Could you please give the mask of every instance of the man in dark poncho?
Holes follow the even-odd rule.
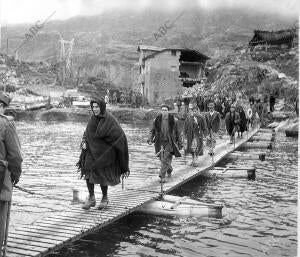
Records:
[[[106,207],[108,203],[107,191],[109,186],[113,186],[120,183],[120,176],[129,176],[129,158],[127,140],[124,132],[115,117],[106,111],[106,105],[104,99],[95,99],[90,103],[93,114],[89,120],[81,144],[82,152],[79,161],[77,165],[82,175],[86,181],[89,194],[89,198],[83,206],[82,209],[89,209],[95,206],[96,202],[94,192],[94,184],[100,184],[103,197],[99,206],[98,209],[102,209]]]

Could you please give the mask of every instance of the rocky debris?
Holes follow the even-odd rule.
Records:
[[[53,84],[57,83],[57,79],[59,71],[58,65],[51,65],[44,62],[26,62],[15,60],[15,58],[11,57],[1,54],[0,57],[0,70],[2,74],[0,81],[0,85],[21,86],[25,87],[26,86],[34,85],[39,84]]]
[[[25,106],[24,109],[27,106],[43,102],[43,103],[48,101],[48,97],[41,96],[32,90],[28,89],[35,85],[51,86],[56,83],[56,80],[58,69],[46,63],[40,62],[22,62],[17,60],[16,61],[14,57],[10,57],[0,53],[0,90],[4,90],[9,94],[12,99],[11,106]]]
[[[201,83],[197,83],[191,87],[187,88],[184,88],[182,95],[183,98],[189,97],[188,98],[192,97],[196,97],[198,94],[199,92],[201,95],[205,93],[204,85],[203,83],[199,84]]]
[[[263,51],[259,52],[250,52],[245,53],[235,52],[222,59],[210,60],[208,64],[208,72],[209,74],[207,82],[210,89],[216,92],[241,91],[247,92],[250,94],[256,93],[259,89],[263,93],[269,93],[276,91],[282,91],[282,95],[286,97],[298,95],[298,78],[290,75],[298,71],[298,48],[287,51],[286,49],[277,51],[267,52]],[[287,62],[293,63],[294,66],[289,67],[288,73],[284,73],[280,68],[287,67]],[[258,60],[254,57],[266,55],[271,57],[266,61]]]
[[[246,86],[251,83],[256,83],[258,84],[268,77],[272,79],[278,77],[278,72],[269,66],[252,61],[238,61],[240,62],[235,62],[224,65],[218,69],[214,77],[214,81],[211,85],[212,90],[219,91],[234,90],[234,91],[243,89]]]
[[[251,57],[253,61],[263,62],[271,66],[276,69],[280,72],[284,73],[288,76],[290,76],[298,81],[299,77],[298,69],[294,68],[299,66],[299,53],[298,48],[294,48],[290,50],[282,49],[281,51],[280,49],[269,51],[255,51],[251,53]]]

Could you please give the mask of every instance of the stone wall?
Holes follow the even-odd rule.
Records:
[[[179,62],[180,52],[176,50],[176,56],[172,55],[171,51],[164,51],[145,61],[145,93],[148,100],[150,104],[157,104],[161,103],[166,99],[172,97],[174,98],[181,89],[181,82],[179,79],[180,72],[179,71]]]

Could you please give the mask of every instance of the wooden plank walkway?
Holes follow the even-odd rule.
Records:
[[[16,228],[9,233],[8,244],[8,257],[21,256],[44,256],[60,248],[66,244],[72,242],[117,220],[136,210],[142,205],[159,197],[161,189],[158,176],[158,170],[153,166],[151,170],[144,166],[139,173],[135,172],[126,180],[124,189],[118,188],[109,191],[109,204],[107,208],[100,211],[94,208],[89,211],[81,209],[81,205],[74,205],[52,215],[50,214],[41,218],[32,225],[26,225]],[[212,163],[211,157],[206,154],[198,158],[199,167],[195,168],[184,164],[175,162],[174,169],[172,176],[164,185],[164,191],[167,193],[199,175],[209,169],[213,168],[214,164],[216,163],[247,141],[246,134],[243,139],[237,139],[235,146],[229,143],[228,135],[218,141],[217,147],[215,148],[214,163]],[[249,132],[249,138],[255,134],[258,130],[256,129]]]

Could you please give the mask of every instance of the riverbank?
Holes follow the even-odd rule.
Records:
[[[30,111],[20,111],[16,112],[15,120],[22,121],[49,121],[72,122],[87,122],[91,114],[90,108],[53,108],[49,110],[45,109]],[[108,106],[107,110],[113,114],[120,122],[125,123],[132,123],[130,124],[142,123],[153,120],[160,112],[159,108],[153,109],[155,108],[144,109],[146,108],[133,108],[113,106]],[[267,116],[264,123],[266,125],[271,123],[275,121],[279,121],[296,118],[296,113],[292,112],[275,111]],[[176,113],[175,111],[170,111],[180,120],[183,118],[181,114]]]
[[[41,111],[36,117],[37,120],[50,121],[87,121],[91,114],[91,111],[87,108],[53,108],[53,109]],[[154,119],[158,115],[160,111],[155,109],[148,109],[126,108],[122,108],[113,106],[106,109],[111,113],[121,122],[127,123],[131,123],[147,121]]]
[[[44,109],[33,111],[19,111],[15,113],[15,120],[26,120],[49,121],[64,121],[75,122],[77,121],[82,122],[86,122],[91,115],[91,111],[87,108],[54,108],[50,109]],[[115,106],[108,106],[107,109],[110,112],[121,122],[128,123],[135,123],[152,120],[160,113],[160,109],[128,108],[119,107]]]

